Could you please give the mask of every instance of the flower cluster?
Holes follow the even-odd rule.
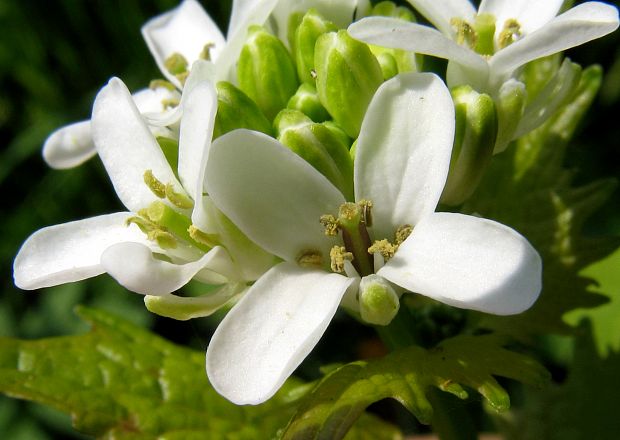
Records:
[[[437,29],[417,24],[410,10],[385,1],[373,6],[362,0],[235,0],[226,37],[195,0],[184,0],[177,8],[147,22],[141,31],[164,77],[132,95],[120,79],[114,78],[97,94],[91,120],[71,124],[50,135],[44,147],[44,157],[52,167],[69,168],[98,154],[126,211],[49,227],[34,233],[22,246],[14,265],[15,284],[28,290],[76,281],[107,272],[129,290],[142,294],[150,311],[179,319],[205,316],[238,299],[217,329],[207,350],[207,373],[215,389],[237,404],[257,404],[271,397],[315,346],[340,306],[365,324],[385,326],[398,314],[402,294],[417,294],[456,307],[500,315],[520,314],[535,302],[541,290],[542,259],[525,238],[508,226],[472,215],[445,211],[441,204],[460,206],[474,191],[493,153],[501,152],[511,140],[532,130],[568,99],[579,80],[580,68],[567,61],[537,99],[528,101],[520,69],[526,63],[607,34],[618,26],[617,9],[598,2],[584,3],[556,17],[563,1],[483,0],[478,11],[466,0],[447,2],[409,0]],[[448,58],[447,85],[437,74],[421,72],[421,54]],[[204,296],[188,297],[175,293],[191,280],[206,284]]]

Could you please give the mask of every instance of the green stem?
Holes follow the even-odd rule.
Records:
[[[465,402],[436,388],[430,388],[427,395],[433,407],[433,419],[431,424],[435,433],[443,440],[477,440],[477,430],[466,407]],[[422,345],[417,342],[417,336],[413,330],[413,317],[406,304],[402,304],[399,312],[388,326],[375,326],[378,335],[391,352],[412,345]]]

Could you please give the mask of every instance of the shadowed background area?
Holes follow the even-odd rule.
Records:
[[[89,117],[94,96],[110,77],[119,76],[134,92],[161,76],[140,34],[140,27],[147,19],[177,5],[177,0],[20,0],[2,0],[0,4],[0,191],[2,198],[0,213],[0,279],[3,285],[0,300],[0,336],[35,338],[72,334],[86,330],[72,312],[73,305],[84,304],[107,309],[153,329],[173,341],[204,349],[216,318],[181,323],[155,317],[144,309],[142,297],[125,291],[106,275],[84,282],[30,292],[19,291],[12,283],[12,262],[22,242],[33,232],[42,227],[124,209],[116,197],[105,171],[97,158],[78,168],[62,171],[48,169],[41,157],[41,148],[47,135],[59,126]],[[577,170],[577,182],[588,182],[601,177],[620,177],[620,127],[617,116],[620,112],[620,31],[569,52],[571,59],[585,66],[596,62],[603,65],[606,75],[602,90],[568,154],[567,164]],[[10,439],[81,438],[71,429],[68,418],[44,407],[0,396],[0,437]],[[346,360],[353,349],[347,336],[361,330],[343,317],[330,330],[306,368],[315,369],[321,363]],[[618,190],[586,229],[593,234],[620,234],[620,194]],[[225,31],[230,12],[231,0],[201,0],[203,6]]]

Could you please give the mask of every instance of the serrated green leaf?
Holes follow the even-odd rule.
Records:
[[[60,337],[30,341],[0,337],[0,391],[10,396],[35,401],[71,414],[75,429],[92,436],[127,440],[150,439],[157,438],[162,440],[218,438],[237,439],[274,438],[294,413],[297,400],[309,387],[294,379],[289,380],[274,398],[259,406],[236,406],[218,395],[208,383],[204,368],[204,353],[177,346],[135,325],[101,311],[79,307],[77,312],[81,318],[92,325],[92,331],[84,335]],[[368,414],[360,427],[353,430],[351,435],[358,437],[365,431],[376,438],[399,438],[399,430]]]
[[[494,375],[510,378],[532,385],[541,386],[548,380],[548,372],[530,357],[502,348],[507,341],[493,335],[480,336],[458,336],[444,341],[435,348],[428,350],[415,346],[396,351],[381,359],[355,362],[341,367],[325,377],[313,391],[303,399],[295,416],[284,432],[283,439],[340,439],[369,404],[387,398],[393,398],[401,403],[423,423],[431,423],[433,410],[428,394],[434,387],[463,399],[469,395],[464,387],[473,388],[485,397],[497,411],[506,410],[510,404],[508,393],[496,382]]]
[[[573,186],[573,172],[564,168],[564,160],[566,149],[579,123],[589,108],[600,86],[602,73],[599,67],[591,67],[583,71],[581,82],[571,102],[562,108],[548,121],[536,130],[521,138],[506,152],[496,156],[478,191],[463,207],[464,212],[475,213],[511,226],[527,237],[543,257],[543,290],[539,299],[531,309],[520,315],[504,317],[485,315],[479,322],[480,326],[526,339],[537,333],[571,333],[574,329],[564,321],[564,314],[579,307],[589,309],[607,302],[605,296],[587,290],[590,280],[578,274],[582,269],[608,255],[620,245],[620,240],[612,237],[588,238],[582,235],[583,224],[610,196],[617,186],[616,179],[604,179],[582,186]]]

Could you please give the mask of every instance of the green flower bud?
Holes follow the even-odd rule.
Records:
[[[478,185],[486,169],[492,155],[497,133],[497,120],[494,103],[491,97],[485,94],[480,94],[467,85],[455,87],[451,92],[455,104],[456,122],[456,131],[448,178],[441,197],[441,202],[451,205],[457,205],[465,201],[474,191]]]
[[[374,6],[371,11],[370,15],[375,16],[381,16],[395,18],[411,22],[416,22],[415,17],[412,11],[406,7],[398,6],[392,1],[382,1]]]
[[[515,80],[508,80],[501,87],[495,103],[497,112],[498,122],[498,132],[494,152],[497,153],[504,151],[513,138],[524,112],[527,95],[524,84]]]
[[[288,21],[287,34],[287,40],[289,44],[290,51],[293,55],[293,59],[295,60],[296,48],[296,34],[299,27],[304,17],[304,13],[300,12],[296,12],[291,14]]]
[[[365,112],[375,92],[383,81],[383,74],[379,63],[366,44],[353,39],[342,29],[336,33],[332,32],[324,34],[317,40],[315,52],[315,62],[317,90],[322,103],[336,121],[351,138],[357,138]]]
[[[334,127],[327,124],[314,123],[305,115],[299,111],[286,109],[279,113],[274,123],[279,141],[309,163],[339,189],[348,200],[353,200],[353,163],[349,154],[348,143],[344,142],[342,137],[334,131]]]
[[[380,325],[384,326],[389,324],[399,311],[399,298],[391,285],[383,277],[373,274],[362,278],[359,288],[359,301],[361,318],[365,321],[371,324]]]
[[[398,64],[396,60],[392,54],[385,50],[384,52],[377,54],[376,57],[381,67],[383,75],[384,80],[387,80],[395,76],[399,73]]]
[[[322,105],[315,87],[309,83],[302,83],[295,94],[289,101],[287,105],[287,109],[297,110],[302,112],[316,122],[323,122],[330,118],[330,116],[326,109]]]
[[[285,108],[288,101],[295,92],[298,86],[298,82],[293,62],[288,51],[281,41],[260,26],[250,26],[248,38],[241,52],[238,62],[237,71],[239,88],[256,102],[258,106],[268,119],[272,120],[281,109]]]
[[[304,16],[295,33],[295,37],[293,45],[298,74],[301,81],[314,84],[314,72],[315,60],[314,62],[316,40],[322,35],[328,32],[337,31],[336,25],[325,19],[314,9],[310,9]]]
[[[231,83],[223,81],[217,84],[218,100],[218,109],[215,121],[213,137],[214,139],[235,129],[244,128],[262,132],[269,135],[273,134],[271,123],[267,119],[253,100]]]

